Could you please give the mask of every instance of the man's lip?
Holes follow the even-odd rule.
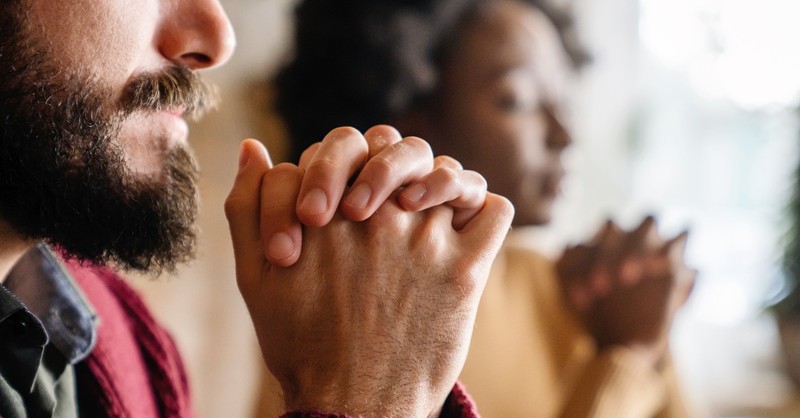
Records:
[[[188,126],[186,121],[183,117],[184,109],[166,109],[160,112],[162,123],[166,123],[166,125],[170,131],[176,133],[181,137],[186,137],[188,134]]]
[[[185,112],[185,108],[184,107],[181,107],[177,108],[171,108],[162,110],[164,111],[164,112],[175,116],[182,117]]]

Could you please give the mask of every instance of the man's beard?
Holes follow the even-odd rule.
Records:
[[[0,5],[0,217],[25,239],[44,240],[63,249],[68,255],[90,262],[149,272],[174,271],[176,265],[193,257],[196,243],[197,171],[193,158],[183,146],[168,147],[166,137],[155,142],[163,145],[164,166],[160,172],[150,176],[134,173],[126,164],[125,154],[118,136],[123,122],[134,112],[151,112],[164,109],[185,108],[188,113],[200,113],[210,102],[207,88],[187,69],[173,68],[162,73],[140,75],[126,90],[119,104],[113,102],[111,89],[86,75],[66,73],[53,62],[54,55],[24,36],[23,12],[3,10]]]

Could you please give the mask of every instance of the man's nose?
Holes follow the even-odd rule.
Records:
[[[200,69],[211,68],[225,63],[232,55],[236,42],[234,32],[230,22],[226,14],[218,0],[178,0],[172,2],[167,13],[162,18],[162,24],[159,29],[158,38],[159,52],[168,59],[191,69]]]

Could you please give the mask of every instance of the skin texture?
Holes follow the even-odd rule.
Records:
[[[276,209],[263,215],[272,220],[261,224],[268,260],[274,264],[288,266],[294,263],[300,255],[302,244],[300,228],[302,224],[319,227],[328,224],[338,209],[345,218],[355,221],[366,220],[393,193],[402,186],[397,198],[398,205],[407,210],[421,211],[446,202],[454,211],[452,227],[460,230],[481,209],[486,195],[486,183],[482,176],[472,171],[462,169],[461,164],[449,157],[433,157],[429,145],[422,139],[415,137],[403,138],[397,130],[389,126],[380,125],[367,130],[363,136],[354,128],[336,128],[319,143],[313,145],[302,155],[298,168],[304,173],[298,194],[295,213],[286,213],[280,205],[268,204]],[[358,173],[351,186],[347,186],[349,179]],[[364,188],[369,191],[365,199],[363,192]]]
[[[40,42],[55,51],[70,51],[63,56],[65,68],[80,68],[109,86],[112,91],[112,101],[119,102],[132,78],[137,74],[161,70],[168,66],[179,64],[194,70],[212,68],[225,62],[231,57],[235,44],[233,30],[219,2],[215,0],[185,1],[172,1],[142,0],[133,2],[121,0],[98,2],[87,0],[73,0],[54,3],[36,0],[31,3],[30,17],[31,33],[41,34]],[[129,165],[135,172],[152,174],[162,166],[162,155],[151,150],[186,143],[187,127],[180,117],[179,109],[166,109],[159,112],[148,112],[137,115],[124,123],[119,138]]]
[[[444,205],[417,213],[402,208],[402,193],[390,195],[387,201],[377,206],[365,222],[353,222],[345,219],[344,211],[337,212],[323,227],[306,227],[303,233],[303,248],[295,264],[285,267],[268,261],[269,246],[264,224],[282,218],[292,226],[298,223],[294,209],[307,178],[315,179],[315,186],[336,200],[341,197],[330,190],[343,190],[352,169],[363,168],[354,184],[358,184],[373,158],[366,163],[348,153],[331,155],[333,164],[307,164],[307,170],[287,163],[272,167],[264,148],[253,140],[243,142],[239,173],[225,205],[235,250],[238,284],[252,316],[267,365],[283,387],[287,409],[335,411],[364,416],[436,416],[464,363],[476,310],[491,265],[513,217],[513,208],[507,200],[491,193],[476,201],[477,211],[458,229],[453,228],[454,208]],[[341,139],[336,142],[361,143],[361,150],[379,146],[351,128],[340,128],[329,134]],[[452,195],[446,188],[429,187],[429,198],[436,202]],[[433,166],[429,152],[419,151],[422,164]],[[423,184],[433,176],[424,177],[410,184]],[[347,260],[332,269],[330,260]],[[325,170],[326,176],[315,177],[317,169]],[[396,135],[381,126],[384,136]],[[385,192],[376,187],[375,196]],[[315,158],[325,151],[318,149]]]
[[[441,68],[442,84],[429,107],[413,110],[399,119],[414,124],[424,121],[423,129],[435,150],[452,156],[485,176],[490,190],[508,197],[515,206],[514,226],[539,225],[549,223],[563,174],[562,154],[572,141],[563,119],[572,70],[553,26],[541,12],[522,1],[500,0],[489,4],[472,20],[462,27]],[[671,238],[660,237],[654,219],[646,219],[640,227],[630,232],[608,226],[598,233],[603,238],[565,251],[558,262],[558,272],[563,284],[566,304],[575,311],[601,350],[621,346],[633,349],[650,365],[658,365],[667,353],[669,328],[675,313],[691,293],[696,273],[686,265],[683,256],[686,238],[684,234]],[[591,258],[580,251],[591,247]]]
[[[304,135],[336,115],[357,125],[389,121],[401,130],[429,140],[434,155],[447,155],[485,177],[489,191],[508,197],[515,207],[514,226],[544,225],[550,222],[564,172],[562,158],[572,142],[566,121],[567,97],[574,73],[552,20],[529,2],[516,0],[489,0],[448,21],[447,13],[435,14],[439,5],[456,7],[467,2],[381,2],[373,7],[342,8],[342,18],[330,19],[333,7],[329,2],[308,0],[298,9],[297,58],[282,70],[276,81],[278,96],[276,107],[286,120],[294,140],[304,143],[314,135]],[[675,312],[691,291],[695,274],[683,261],[684,237],[662,237],[651,219],[632,232],[617,228],[597,235],[605,237],[566,249],[557,264],[564,297],[561,302],[573,311],[602,351],[622,347],[641,355],[643,369],[657,367],[666,355],[668,331]],[[336,201],[324,207],[329,211],[299,214],[306,225],[320,225],[333,218],[330,211]]]
[[[425,416],[437,414],[464,362],[477,304],[492,260],[510,224],[514,211],[507,200],[486,192],[485,180],[447,157],[434,159],[427,143],[418,138],[403,138],[392,128],[378,126],[364,136],[349,127],[333,130],[300,167],[289,164],[272,167],[264,147],[252,140],[243,142],[239,173],[226,205],[235,250],[237,279],[261,343],[267,365],[276,373],[288,395],[289,407],[327,410],[369,416]],[[167,68],[181,68],[190,72],[222,65],[231,55],[234,43],[232,28],[217,0],[112,0],[108,1],[70,0],[59,2],[31,0],[25,4],[31,45],[38,45],[37,55],[59,52],[55,75],[78,78],[105,91],[97,110],[102,114],[126,110],[126,101],[144,73],[166,73]],[[170,172],[165,171],[171,150],[186,148],[187,130],[182,115],[189,106],[168,98],[147,105],[133,106],[109,135],[121,163],[133,178],[169,185]],[[0,266],[10,265],[31,242],[14,233],[0,235]],[[357,170],[356,188],[366,184],[372,192],[367,201],[346,195],[344,206],[340,206],[349,179]],[[31,106],[53,107],[55,113],[66,113],[55,94]],[[79,152],[70,171],[81,171],[86,161]],[[302,203],[315,189],[324,193],[325,199]],[[305,221],[304,251],[299,246],[300,220]]]
[[[636,228],[629,232],[624,231],[612,222],[608,222],[591,242],[567,248],[556,265],[568,303],[594,337],[600,351],[622,345],[633,350],[649,365],[654,367],[659,365],[668,351],[669,330],[675,314],[688,298],[694,286],[696,271],[685,265],[684,254],[688,233],[684,232],[668,240],[658,233],[655,219],[649,216]]]
[[[138,1],[142,13],[125,20],[130,3],[68,1],[51,7],[45,2],[19,0],[3,4],[3,36],[0,53],[5,59],[0,65],[0,113],[4,115],[0,138],[4,153],[0,155],[0,196],[0,216],[27,242],[46,241],[83,260],[143,271],[171,270],[193,256],[196,206],[196,166],[186,143],[187,127],[182,113],[201,112],[208,100],[207,90],[193,71],[223,63],[230,56],[233,40],[227,18],[215,2],[198,3],[195,19],[185,18],[180,25],[214,24],[228,29],[179,39],[175,16],[160,12],[157,1]],[[149,55],[158,56],[160,60],[148,60]],[[171,50],[171,56],[160,54]]]
[[[441,69],[441,84],[431,100],[430,109],[415,110],[400,118],[400,126],[419,124],[420,115],[425,126],[418,127],[437,153],[454,156],[466,167],[484,175],[491,190],[510,199],[516,206],[515,225],[544,224],[552,218],[552,204],[558,195],[560,181],[563,176],[562,153],[572,141],[563,122],[568,78],[572,73],[565,54],[561,49],[556,31],[543,15],[524,3],[505,1],[484,7],[480,18],[466,24],[460,31],[457,40],[447,53]]]

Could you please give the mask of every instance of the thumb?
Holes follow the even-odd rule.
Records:
[[[464,239],[464,249],[480,256],[479,263],[486,265],[487,272],[498,252],[510,228],[514,215],[514,207],[508,199],[492,193],[487,193],[485,203],[478,213],[458,232]]]
[[[259,277],[264,258],[260,237],[259,223],[260,219],[260,192],[263,175],[273,166],[265,146],[255,139],[245,139],[240,146],[239,169],[232,188],[225,202],[225,212],[229,225],[232,240],[238,278]]]

